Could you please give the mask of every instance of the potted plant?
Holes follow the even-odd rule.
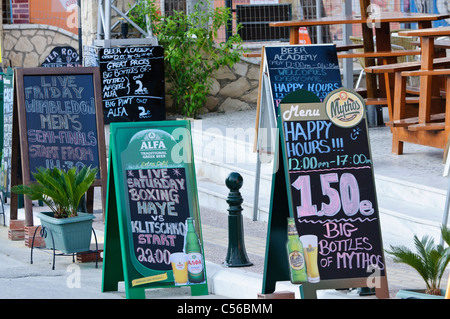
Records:
[[[414,234],[414,244],[416,252],[411,251],[410,249],[404,246],[390,246],[390,250],[385,251],[394,257],[394,262],[404,263],[414,268],[424,280],[426,285],[426,289],[402,290],[398,292],[397,296],[401,298],[416,298],[425,299],[444,298],[444,291],[440,289],[441,280],[445,270],[450,260],[450,248],[435,244],[433,238],[429,236],[424,236],[421,240]],[[450,230],[444,224],[441,228],[441,234],[444,241],[450,246]]]
[[[51,210],[51,212],[44,212],[37,215],[41,220],[41,224],[45,231],[46,235],[44,235],[47,248],[53,248],[69,254],[79,252],[88,251],[90,244],[92,227],[93,215],[86,212],[79,212],[78,209],[81,201],[84,195],[94,182],[98,169],[85,166],[77,173],[75,166],[66,172],[56,168],[51,169],[39,168],[33,175],[37,181],[28,185],[17,185],[12,188],[13,192],[24,195],[31,200],[39,200],[45,203]]]

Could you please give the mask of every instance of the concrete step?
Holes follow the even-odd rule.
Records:
[[[198,184],[198,193],[200,206],[214,209],[227,214],[228,205],[226,201],[229,191],[225,184],[221,185],[213,182],[205,178],[197,178]],[[242,205],[243,211],[243,216],[250,219],[254,219],[254,193],[247,190],[240,191],[244,201]],[[256,213],[256,220],[268,222],[268,217],[270,200],[270,196],[262,196],[260,195],[258,203],[258,209]]]
[[[259,180],[259,185],[255,184],[256,174],[256,163],[254,166],[254,170],[252,171],[237,165],[232,165],[222,164],[204,160],[196,161],[196,172],[200,204],[210,208],[219,208],[220,206],[221,211],[227,212],[228,205],[226,199],[230,191],[226,186],[225,182],[230,173],[237,172],[243,177],[243,185],[240,192],[244,200],[243,205],[243,212],[244,216],[253,219],[253,211],[255,196],[258,196],[258,220],[264,221],[268,221],[268,215],[272,182],[272,175],[267,173],[261,173]],[[263,166],[260,171],[264,171]],[[259,186],[259,193],[257,188]]]
[[[445,207],[446,191],[445,189],[428,186],[423,183],[417,183],[408,181],[405,179],[394,178],[381,174],[377,174],[377,170],[375,168],[375,181],[377,194],[381,197],[390,197],[399,201],[405,204],[415,204],[419,206],[430,207],[428,208],[441,210]]]
[[[434,237],[436,241],[440,241],[440,230],[444,213],[446,197],[446,191],[441,189],[426,186],[422,184],[413,183],[403,180],[393,179],[387,176],[379,175],[375,174],[375,178],[380,216],[383,234],[384,243],[396,245],[403,244],[409,247],[413,246],[412,239],[415,234],[420,238],[425,235],[429,235]]]
[[[386,248],[390,245],[403,245],[412,248],[413,244],[412,238],[416,234],[420,239],[425,235],[429,235],[434,237],[437,243],[440,239],[440,227],[442,220],[443,210],[429,207],[386,196],[378,196],[378,200],[382,233],[384,245]]]

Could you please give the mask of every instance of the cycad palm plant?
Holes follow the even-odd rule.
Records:
[[[77,216],[77,212],[81,199],[93,183],[96,177],[98,169],[85,166],[77,173],[76,166],[65,172],[57,168],[50,169],[48,168],[37,168],[37,172],[32,173],[38,183],[33,183],[29,185],[17,185],[12,188],[13,192],[27,196],[30,200],[42,200],[53,212],[55,218],[64,218]]]
[[[394,262],[403,263],[413,267],[420,275],[424,280],[426,284],[426,294],[441,295],[440,286],[442,277],[447,266],[450,261],[450,248],[435,244],[433,238],[429,236],[424,236],[421,241],[415,234],[414,236],[414,245],[416,249],[416,252],[411,251],[410,249],[404,246],[390,246],[390,250],[385,251],[389,254],[394,256]],[[444,224],[441,228],[442,237],[447,244],[450,245],[450,230]]]

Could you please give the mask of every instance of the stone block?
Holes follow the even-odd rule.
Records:
[[[8,230],[8,239],[9,239],[13,241],[19,241],[24,240],[24,230],[10,230],[12,229]]]
[[[240,97],[247,91],[251,88],[249,83],[247,79],[244,77],[240,77],[239,79],[235,81],[230,83],[220,90],[219,95],[221,95],[234,98],[239,97]]]
[[[227,98],[221,105],[218,110],[219,111],[223,112],[232,111],[239,111],[250,110],[251,108],[248,104],[244,102],[237,99]]]
[[[25,226],[25,221],[23,220],[10,220],[10,230],[19,230],[23,231]]]

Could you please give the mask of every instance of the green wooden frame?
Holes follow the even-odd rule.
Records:
[[[125,281],[126,298],[145,298],[145,289],[154,288],[175,287],[172,270],[160,270],[152,269],[142,264],[136,257],[131,231],[130,212],[130,200],[128,195],[126,171],[135,170],[168,169],[178,169],[183,168],[185,172],[189,216],[194,218],[197,233],[202,247],[201,225],[190,128],[190,121],[162,121],[154,122],[110,123],[110,137],[109,174],[108,178],[105,239],[103,271],[102,292],[117,291],[119,281]],[[151,151],[147,153],[139,149],[144,141],[155,137],[163,142],[165,149],[164,154]],[[203,295],[208,294],[206,275],[206,269],[204,268],[206,282],[198,284],[190,284],[191,295]],[[153,277],[155,281],[137,286],[133,285],[133,280]],[[159,154],[160,157],[152,158],[153,154]]]

